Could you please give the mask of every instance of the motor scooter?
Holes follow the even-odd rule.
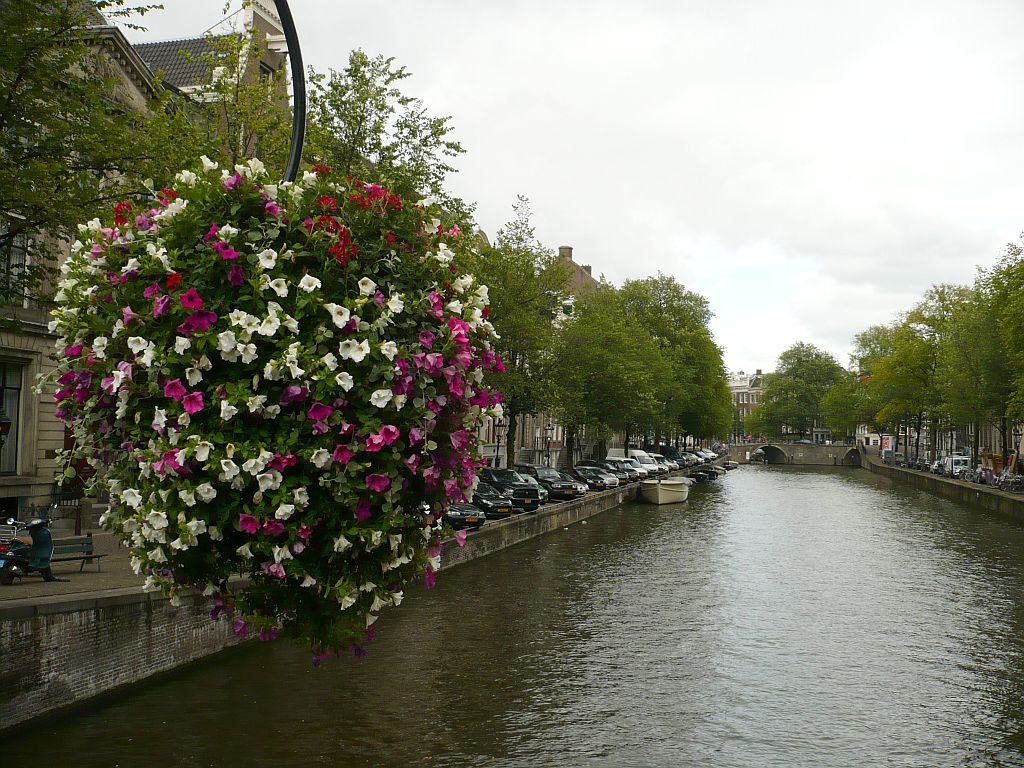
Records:
[[[0,585],[10,585],[17,576],[19,578],[34,572],[39,573],[45,582],[67,581],[54,576],[50,567],[53,550],[52,537],[48,527],[50,522],[49,518],[37,518],[25,524],[9,518],[2,528],[5,534],[0,540]],[[17,538],[26,531],[31,538],[31,545]]]

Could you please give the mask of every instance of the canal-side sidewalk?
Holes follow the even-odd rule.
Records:
[[[873,472],[933,493],[963,502],[972,506],[990,511],[1024,525],[1024,495],[1011,493],[980,484],[967,482],[922,471],[884,464],[878,454],[866,450],[862,447],[860,452],[863,466]]]
[[[94,553],[104,557],[83,565],[79,560],[53,564],[52,569],[55,575],[68,581],[46,583],[35,573],[6,586],[0,584],[0,606],[6,601],[45,598],[135,587],[141,588],[143,580],[132,572],[127,549],[111,534],[103,532],[93,532]]]

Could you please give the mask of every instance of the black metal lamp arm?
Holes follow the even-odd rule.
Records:
[[[293,121],[290,147],[284,175],[284,181],[294,181],[301,161],[304,139],[306,115],[306,87],[303,64],[296,30],[287,0],[274,0],[281,21],[287,45],[291,72],[293,93]]]

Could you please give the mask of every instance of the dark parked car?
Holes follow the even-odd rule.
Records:
[[[577,466],[592,466],[610,472],[619,479],[621,484],[638,480],[640,479],[639,473],[633,469],[613,460],[585,460],[577,462]]]
[[[547,490],[551,499],[556,500],[571,500],[582,496],[586,491],[580,489],[577,481],[564,475],[555,469],[548,467],[540,467],[533,465],[517,465],[516,469],[519,474],[535,478],[539,484]]]
[[[592,490],[605,490],[618,487],[619,483],[619,479],[612,475],[609,470],[603,470],[596,467],[584,466],[577,465],[570,474],[577,479],[585,483]]]
[[[537,488],[524,480],[517,472],[507,469],[486,467],[481,470],[479,476],[481,480],[491,485],[500,492],[512,498],[513,503],[517,508],[530,512],[534,512],[540,507],[540,498]]]
[[[548,489],[543,486],[535,477],[519,472],[524,481],[528,482],[536,488],[540,497],[540,502],[542,505],[548,503],[550,496]]]
[[[457,530],[465,528],[472,529],[477,529],[485,523],[486,519],[486,515],[484,511],[471,504],[463,503],[455,503],[448,508],[444,515],[444,522]]]
[[[474,492],[472,501],[474,505],[484,511],[488,519],[502,519],[510,517],[515,509],[512,498],[501,494],[492,486],[481,481]]]

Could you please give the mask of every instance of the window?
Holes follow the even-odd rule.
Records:
[[[21,364],[0,361],[0,403],[3,411],[12,423],[6,440],[0,452],[0,474],[16,474],[18,470],[18,463],[19,423],[23,369]]]
[[[25,288],[23,283],[26,271],[28,238],[25,233],[11,235],[9,224],[0,219],[0,275],[3,279],[0,283],[7,286],[7,290],[0,288],[0,302],[13,303],[22,303]]]

